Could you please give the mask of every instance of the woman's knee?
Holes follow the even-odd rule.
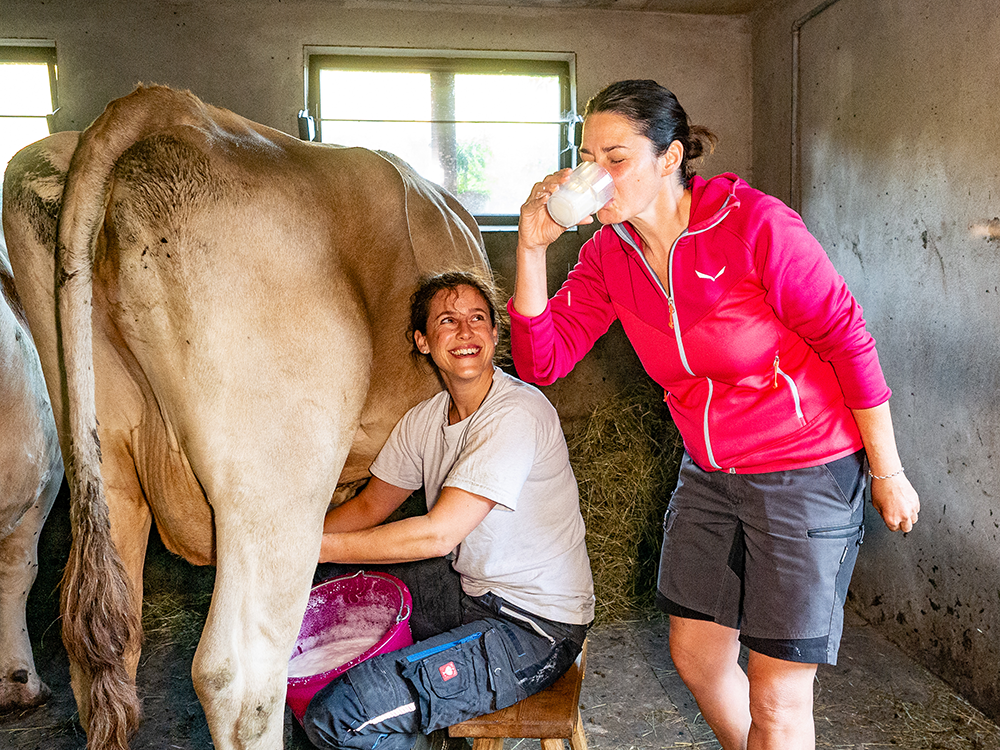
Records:
[[[335,679],[319,691],[309,703],[302,720],[303,728],[314,746],[331,750],[369,750],[377,745],[382,750],[408,750],[411,746],[418,728],[417,708],[405,683],[392,677],[396,667],[387,653],[365,661]]]
[[[706,679],[712,679],[736,666],[740,648],[738,631],[710,621],[697,620],[672,616],[670,620],[670,654],[675,667],[686,684],[696,683]]]
[[[751,652],[748,668],[748,675],[750,683],[750,705],[751,715],[755,724],[780,726],[800,723],[812,717],[814,680],[817,665],[785,661]]]

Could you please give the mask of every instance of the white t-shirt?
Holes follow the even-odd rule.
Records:
[[[491,592],[536,615],[565,624],[588,624],[594,617],[593,585],[575,477],[570,466],[565,439],[554,407],[539,390],[495,368],[491,389],[476,413],[455,425],[448,425],[449,394],[446,390],[410,409],[398,423],[370,469],[375,476],[398,487],[415,490],[423,485],[430,510],[445,485],[487,498],[498,504],[459,546],[453,566],[461,576],[464,592],[475,597]]]

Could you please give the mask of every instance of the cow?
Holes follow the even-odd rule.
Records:
[[[365,481],[369,464],[404,410],[441,389],[435,375],[409,357],[408,300],[420,274],[454,268],[490,273],[479,229],[453,196],[419,176],[396,156],[302,141],[165,86],[142,86],[114,102],[82,133],[57,133],[15,154],[4,177],[3,218],[17,287],[36,337],[60,436],[70,493],[73,540],[61,587],[63,630],[75,699],[91,750],[124,749],[140,715],[134,680],[139,656],[143,559],[152,522],[167,548],[195,565],[215,564],[216,577],[209,613],[192,663],[192,678],[217,750],[280,748],[282,740],[287,663],[302,618],[319,551],[323,518],[328,507]]]
[[[38,542],[41,529],[53,505],[63,479],[63,466],[55,424],[38,356],[21,303],[15,290],[5,244],[0,233],[0,714],[35,707],[49,699],[51,692],[36,672],[26,622],[26,600],[38,570]]]

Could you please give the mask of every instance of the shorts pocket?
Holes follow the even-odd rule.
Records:
[[[669,505],[664,515],[663,524],[663,533],[667,534],[672,526],[676,512],[671,504]]]
[[[866,485],[865,460],[865,453],[863,449],[856,453],[823,465],[827,475],[835,484],[840,499],[849,506],[853,508],[859,499],[863,501],[863,493]]]
[[[814,528],[806,530],[808,538],[824,538],[828,539],[847,538],[857,535],[863,535],[863,526],[856,523],[846,525]]]
[[[489,671],[488,683],[493,695],[493,704],[490,710],[498,710],[512,705],[527,696],[526,692],[517,679],[512,661],[504,645],[504,640],[498,631],[493,628],[484,633],[483,641],[487,659],[487,667]]]
[[[823,544],[823,539],[832,544],[839,542],[835,548],[839,550],[842,543],[843,547],[840,553],[839,565],[843,566],[846,560],[851,557],[850,569],[853,570],[853,555],[857,555],[857,549],[863,543],[864,535],[864,524],[853,523],[848,525],[817,528],[807,530],[807,536],[811,539],[818,540],[817,544]]]

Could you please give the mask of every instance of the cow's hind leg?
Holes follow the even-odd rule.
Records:
[[[304,503],[300,494],[294,503],[257,502],[250,498],[222,511],[215,502],[218,557],[215,587],[207,621],[193,662],[192,675],[195,689],[203,706],[217,750],[274,750],[282,746],[287,664],[300,624],[319,553],[322,520],[332,488],[323,495],[315,493]]]
[[[53,482],[40,493],[36,502],[23,516],[18,527],[0,541],[0,713],[39,706],[51,696],[49,688],[41,680],[35,669],[27,627],[25,610],[27,595],[35,579],[38,566],[37,546],[39,535],[59,488],[59,482]]]

